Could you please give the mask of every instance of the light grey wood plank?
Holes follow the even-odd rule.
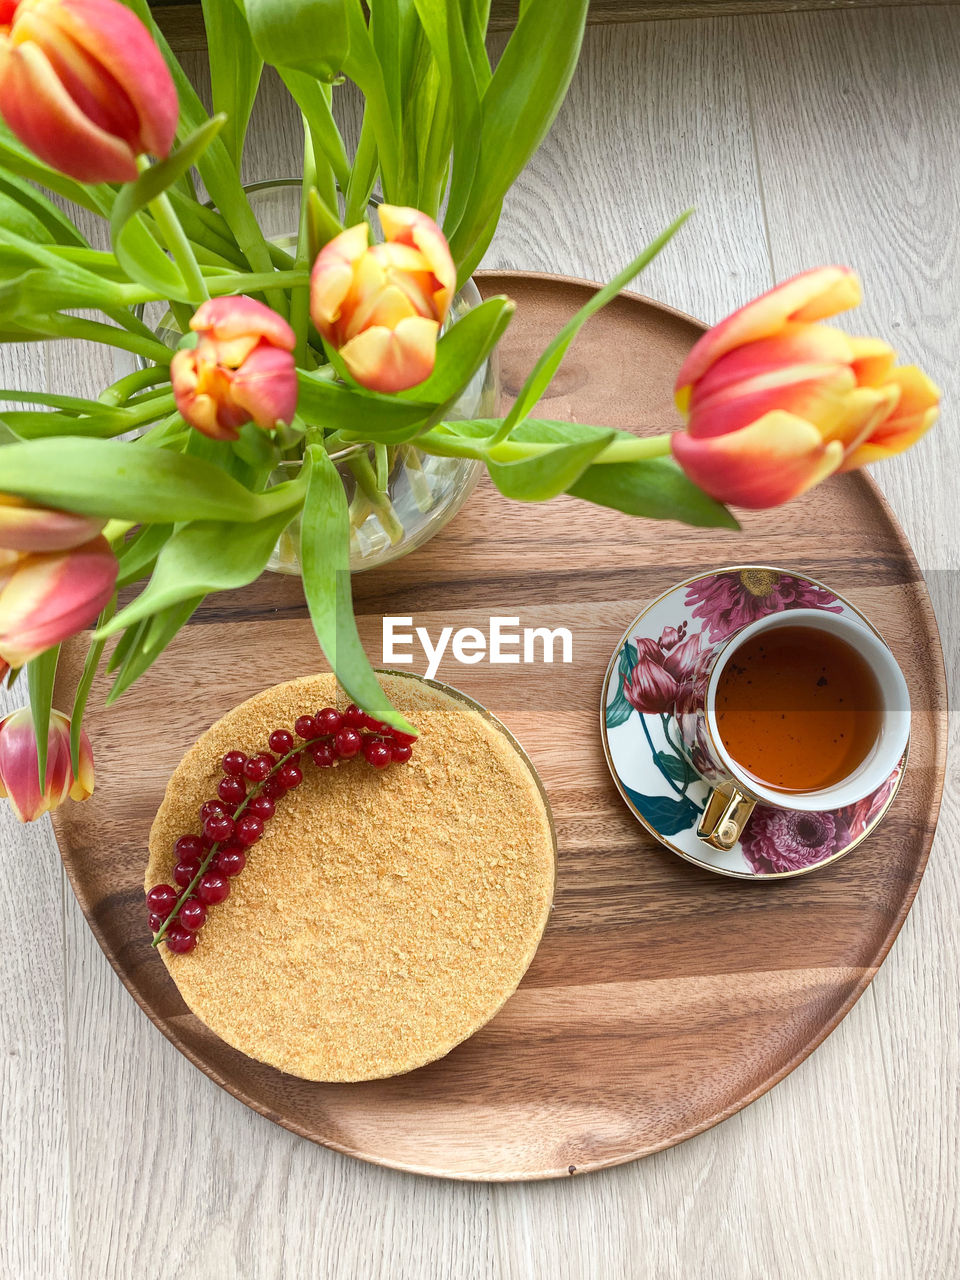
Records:
[[[0,988],[4,993],[0,1045],[0,1277],[72,1276],[69,1121],[66,1079],[63,938],[63,875],[49,819],[21,827],[6,804],[0,801]],[[4,346],[0,346],[0,386],[16,390],[46,386],[44,349],[40,346]],[[0,687],[0,717],[21,706],[26,696],[25,686],[10,692]]]
[[[960,340],[960,243],[957,231],[960,179],[950,156],[960,114],[960,11],[947,8],[762,19],[743,24],[750,52],[752,98],[773,262],[779,277],[823,260],[843,260],[861,271],[866,291],[864,306],[845,326],[886,337],[900,349],[902,360],[919,362],[946,392],[943,420],[916,449],[875,469],[912,542],[928,578],[945,642],[954,708],[958,702],[959,550],[952,475],[960,434],[956,408],[960,384],[956,354]],[[958,717],[951,715],[951,756],[940,827],[917,903],[871,993],[882,1049],[883,1084],[889,1095],[915,1275],[926,1277],[954,1276],[960,1263],[960,1227],[956,1154],[960,1132],[957,1080],[960,1071],[958,881],[954,852],[960,832],[957,753]]]

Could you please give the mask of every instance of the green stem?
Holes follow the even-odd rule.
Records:
[[[184,888],[173,908],[153,937],[151,945],[155,947],[163,940],[168,930],[185,902],[194,892],[202,876],[210,867],[220,850],[221,843],[213,843],[188,886]],[[271,779],[292,758],[301,754],[305,748],[305,742],[301,742],[278,760],[267,776]],[[235,821],[241,817],[253,799],[260,794],[267,779],[261,783],[255,784],[233,814]]]
[[[366,453],[362,452],[346,460],[346,464],[356,479],[358,486],[369,502],[392,545],[396,545],[403,536],[404,530],[386,493],[378,487],[376,474]]]
[[[37,331],[43,336],[62,338],[77,338],[96,342],[141,355],[162,365],[169,365],[173,352],[162,343],[111,325],[70,315],[56,313],[42,318],[42,328]]]
[[[167,369],[153,366],[143,369],[138,369],[122,378],[104,390],[99,397],[101,403],[111,406],[122,406],[139,391],[168,380],[169,376]]]
[[[199,267],[190,241],[186,235],[167,193],[163,193],[151,202],[149,207],[164,241],[183,276],[190,302],[196,306],[209,297],[205,281]],[[137,162],[141,172],[150,167],[150,161],[141,155]]]
[[[310,127],[304,118],[303,180],[302,180],[296,258],[296,267],[306,274],[309,263],[309,194],[315,183],[316,167]],[[305,365],[309,334],[309,275],[305,286],[291,289],[290,322],[296,336],[296,363],[301,366]]]
[[[537,442],[524,442],[512,439],[494,443],[495,437],[468,439],[434,429],[417,437],[417,447],[429,453],[441,456],[473,458],[498,462],[509,462],[544,455],[558,447],[557,443]],[[670,433],[657,436],[625,438],[621,437],[611,442],[593,461],[592,465],[613,464],[649,459],[667,455],[670,451]]]

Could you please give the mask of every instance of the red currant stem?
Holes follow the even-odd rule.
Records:
[[[182,891],[174,906],[159,929],[153,936],[151,944],[154,948],[164,939],[169,928],[179,913],[182,906],[193,893],[201,878],[213,862],[223,842],[218,842],[213,844],[191,881]],[[251,801],[259,794],[266,783],[276,773],[294,756],[304,751],[307,744],[301,742],[279,759],[262,782],[257,783],[237,808],[233,816],[235,821],[240,818]],[[323,737],[335,736],[330,734]]]

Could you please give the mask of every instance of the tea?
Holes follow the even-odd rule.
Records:
[[[869,753],[880,733],[883,703],[878,682],[868,663],[849,643],[827,631],[804,625],[786,625],[757,633],[733,652],[719,678],[716,696],[716,722],[721,739],[730,756],[758,782],[785,792],[816,791],[834,786],[853,773]]]

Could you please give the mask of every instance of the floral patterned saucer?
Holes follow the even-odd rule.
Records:
[[[897,793],[906,763],[907,751],[885,783],[870,796],[845,808],[824,812],[798,812],[757,805],[736,847],[723,853],[698,839],[695,831],[710,788],[682,754],[672,708],[681,682],[702,649],[765,615],[794,608],[817,609],[855,617],[873,627],[854,606],[808,577],[765,566],[738,566],[689,579],[660,596],[630,625],[612,658],[604,680],[600,727],[607,761],[617,787],[634,816],[666,847],[704,869],[743,879],[777,879],[804,874],[835,861],[862,842],[883,817]]]

